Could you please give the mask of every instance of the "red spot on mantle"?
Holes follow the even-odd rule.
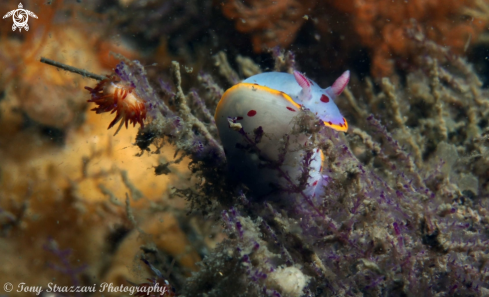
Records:
[[[332,122],[330,121],[327,122],[329,123],[327,124],[332,125]]]
[[[329,97],[323,94],[320,99],[321,102],[328,103],[330,101]]]
[[[315,181],[313,184],[313,186],[316,186],[318,182],[319,181]]]
[[[251,117],[255,116],[257,112],[254,110],[250,110],[247,114],[247,116]]]
[[[296,112],[296,110],[290,107],[287,107],[287,109],[293,112]]]

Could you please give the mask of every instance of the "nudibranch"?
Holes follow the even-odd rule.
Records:
[[[134,86],[128,85],[120,80],[115,74],[97,83],[96,88],[85,87],[91,94],[91,99],[87,101],[99,105],[91,110],[96,112],[98,114],[107,112],[116,113],[116,115],[112,122],[109,124],[108,129],[112,128],[116,124],[120,121],[121,122],[114,135],[118,133],[124,123],[127,129],[129,123],[133,124],[134,127],[138,122],[144,129],[144,121],[146,118],[146,108],[143,100],[137,94]]]
[[[323,153],[318,149],[306,150],[310,135],[293,133],[294,119],[305,108],[314,113],[327,127],[344,132],[348,130],[348,124],[333,100],[340,95],[349,82],[349,71],[344,72],[330,87],[324,89],[301,73],[296,71],[292,74],[272,72],[255,75],[232,87],[224,93],[216,109],[215,119],[228,162],[229,174],[245,184],[256,197],[266,197],[282,191],[287,191],[298,185],[304,168],[308,168],[310,173],[303,193],[314,196],[317,186],[324,182],[322,173]],[[287,152],[283,151],[287,141]]]

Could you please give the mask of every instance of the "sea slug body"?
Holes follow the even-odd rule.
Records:
[[[216,110],[215,119],[228,162],[229,173],[231,177],[245,184],[257,198],[272,196],[298,186],[299,180],[303,172],[304,164],[308,164],[309,175],[304,193],[308,195],[314,195],[316,188],[324,182],[322,172],[323,154],[319,149],[306,150],[309,139],[309,135],[292,133],[294,123],[293,119],[305,108],[311,111],[327,126],[339,131],[347,131],[348,125],[333,100],[344,90],[349,80],[348,70],[340,76],[331,87],[323,89],[304,75],[296,71],[292,74],[275,72],[262,73],[249,78],[227,90],[223,95]]]

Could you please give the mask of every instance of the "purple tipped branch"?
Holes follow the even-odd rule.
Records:
[[[66,275],[71,279],[72,285],[77,286],[81,285],[78,278],[79,274],[86,270],[86,268],[89,266],[85,264],[77,267],[73,267],[69,260],[69,258],[72,252],[70,249],[62,250],[59,249],[56,242],[52,238],[48,238],[48,241],[43,247],[45,250],[51,253],[58,258],[62,265],[56,265],[52,263],[48,264],[51,268]],[[77,293],[76,296],[82,296]]]

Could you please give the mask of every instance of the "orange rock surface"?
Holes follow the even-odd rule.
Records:
[[[308,14],[310,8],[314,7],[316,1],[310,0],[299,1],[295,0],[269,1],[253,0],[247,0],[243,1],[235,0],[229,0],[224,3],[222,8],[225,16],[231,19],[235,20],[237,30],[244,33],[248,33],[252,34],[252,40],[254,51],[259,52],[278,45],[283,46],[288,46],[295,39],[297,32],[305,21],[304,16]]]
[[[410,40],[405,36],[405,29],[413,25],[413,19],[429,38],[440,44],[448,46],[456,53],[462,53],[470,43],[475,41],[486,25],[488,21],[472,17],[465,8],[476,8],[476,0],[394,0],[390,1],[380,0],[343,0],[329,1],[323,0],[317,3],[309,0],[302,1],[292,0],[277,1],[273,0],[260,1],[254,0],[239,1],[235,0],[229,0],[224,3],[222,8],[225,16],[234,20],[238,31],[251,34],[255,52],[260,52],[265,48],[270,48],[275,46],[288,47],[293,41],[298,31],[307,18],[313,20],[319,30],[323,35],[341,31],[345,44],[358,43],[370,49],[372,65],[371,71],[374,76],[380,77],[392,74],[396,58],[409,58],[413,53]],[[343,24],[334,24],[330,18],[342,13],[347,18]],[[480,0],[483,5],[488,0]],[[343,43],[339,48],[346,48]]]
[[[405,29],[412,25],[412,20],[416,20],[416,25],[420,26],[428,38],[442,45],[450,46],[455,53],[462,53],[469,42],[475,40],[482,31],[486,23],[485,21],[472,18],[464,14],[464,9],[476,5],[474,0],[426,0],[406,1],[396,0],[392,1],[370,0],[349,0],[347,1],[336,1],[332,2],[335,7],[352,15],[351,19],[355,32],[359,35],[361,43],[371,49],[372,57],[372,74],[377,77],[386,76],[392,74],[394,59],[398,57],[407,57],[412,54],[411,42],[405,35]]]

